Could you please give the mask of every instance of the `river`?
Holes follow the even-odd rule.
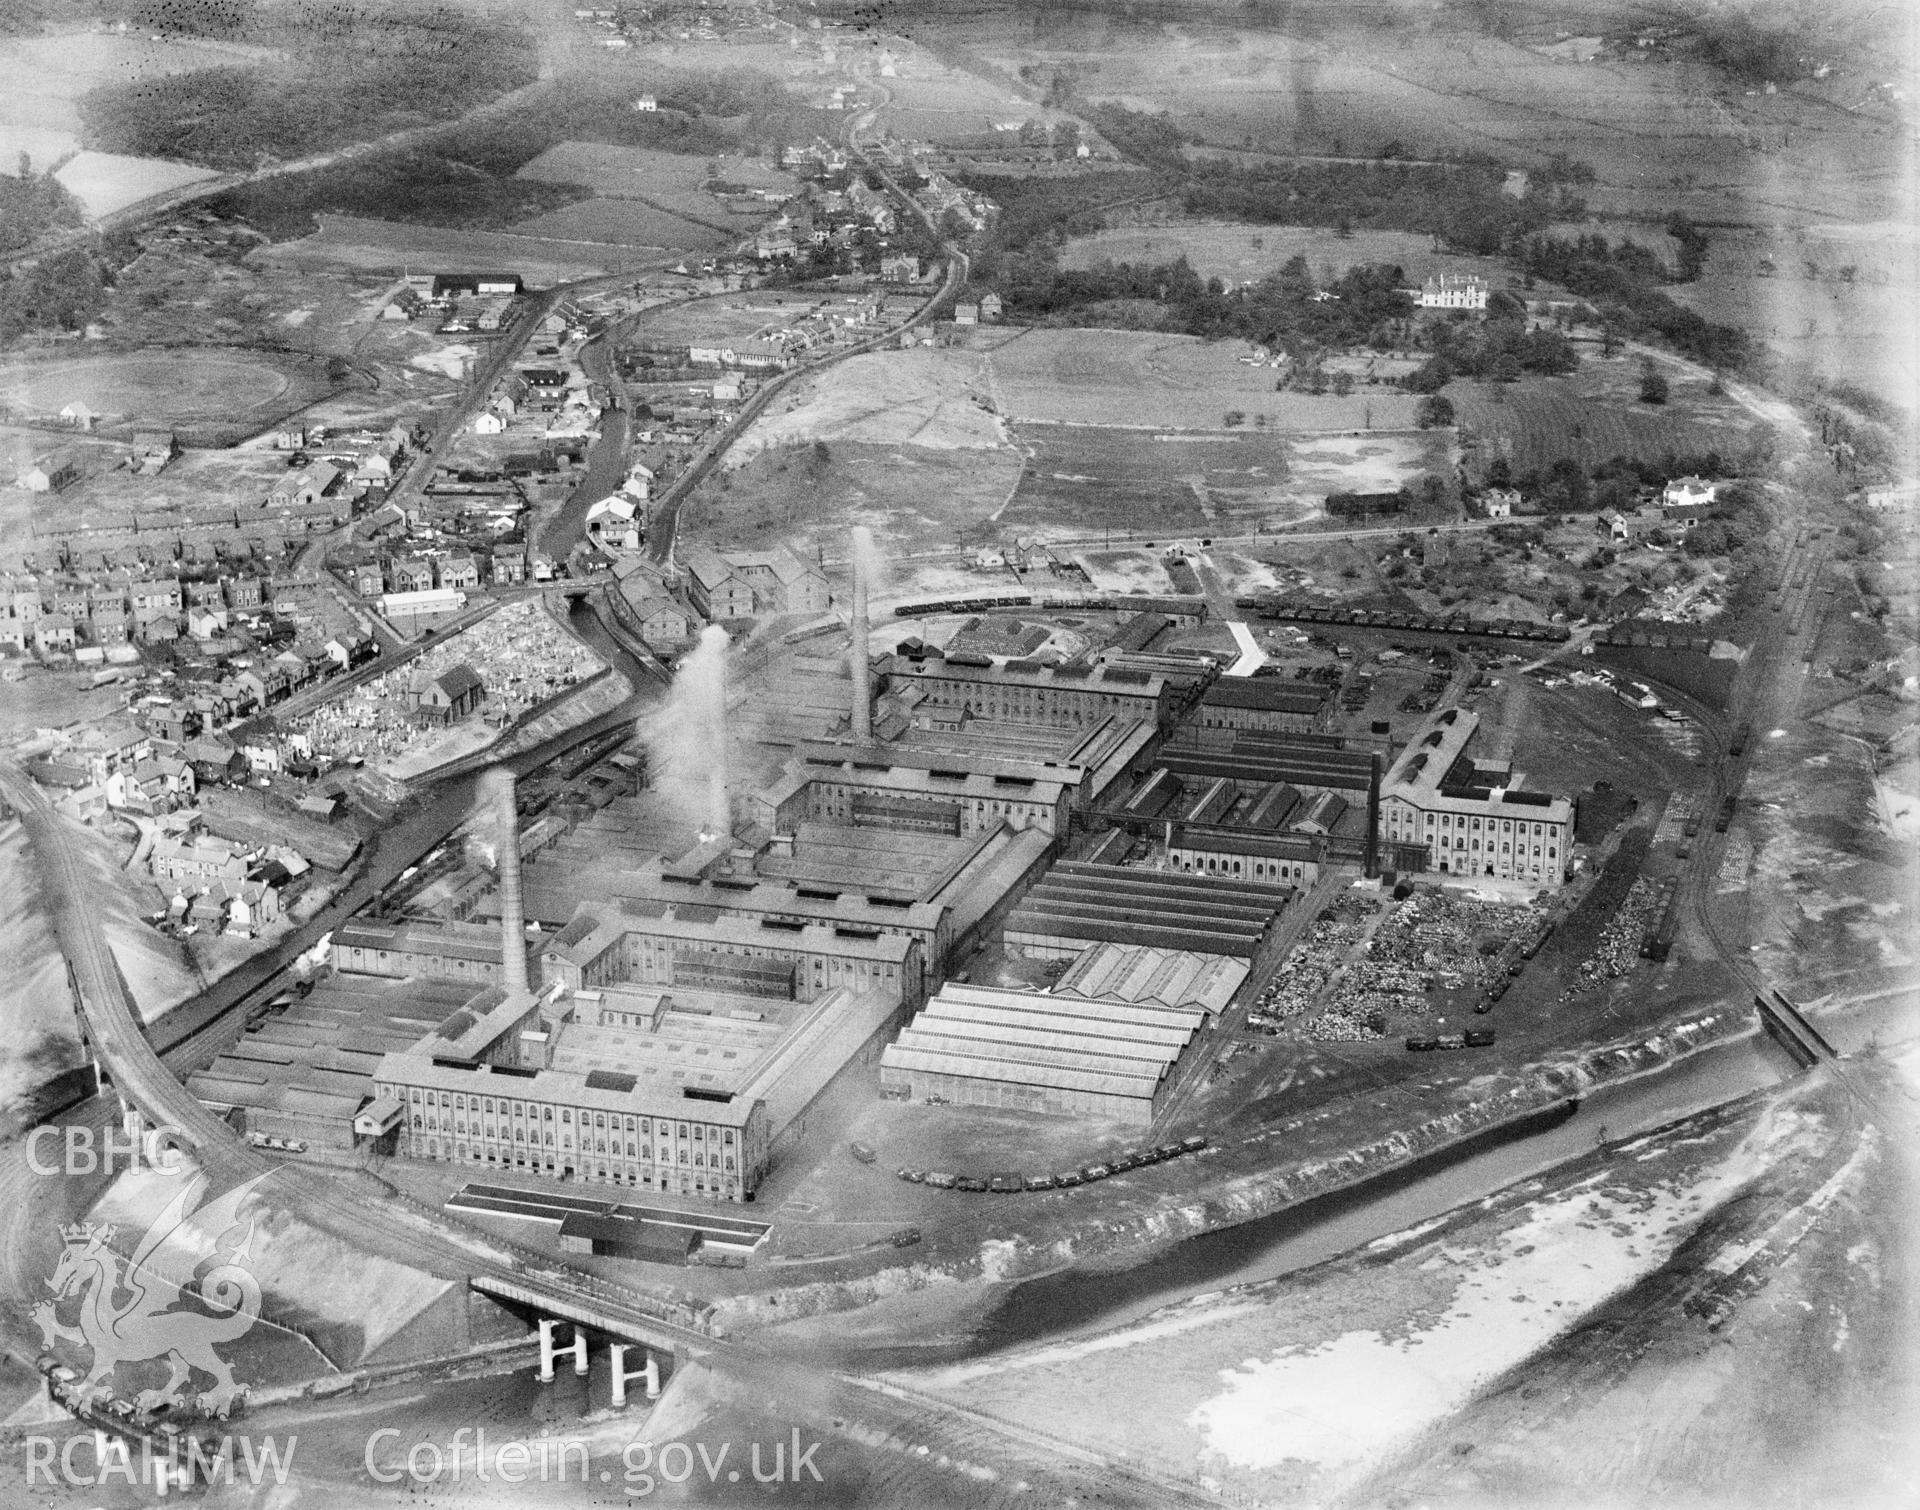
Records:
[[[838,1366],[863,1371],[958,1362],[1029,1344],[1124,1327],[1167,1305],[1212,1291],[1285,1277],[1424,1222],[1610,1144],[1617,1144],[1792,1079],[1794,1064],[1762,1033],[1707,1047],[1668,1069],[1598,1089],[1585,1097],[1570,1116],[1551,1112],[1509,1129],[1496,1129],[1363,1183],[1245,1223],[1180,1240],[1127,1267],[1094,1261],[1006,1286],[971,1337],[920,1347],[881,1347],[849,1351],[836,1358]],[[1856,1050],[1876,1035],[1884,1043],[1912,1032],[1909,1001],[1890,995],[1817,1019],[1842,1054]]]

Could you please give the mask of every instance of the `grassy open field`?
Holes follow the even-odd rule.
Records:
[[[922,51],[914,52],[899,65],[899,75],[883,81],[891,99],[885,118],[889,128],[905,136],[941,143],[964,141],[988,136],[995,125],[1059,116],[1038,104],[978,76],[947,68]]]
[[[625,247],[682,250],[706,249],[725,244],[728,238],[714,230],[632,199],[620,198],[593,198],[563,207],[513,225],[510,230],[517,235],[570,242],[605,243]]]
[[[96,219],[166,191],[217,176],[210,169],[158,159],[85,151],[61,165],[54,176],[79,202],[87,217]]]
[[[1437,272],[1479,273],[1499,288],[1515,281],[1508,266],[1497,259],[1464,256],[1435,250],[1432,237],[1410,232],[1359,230],[1344,238],[1332,229],[1177,220],[1167,224],[1124,225],[1070,240],[1060,250],[1061,267],[1086,269],[1102,261],[1158,264],[1183,256],[1203,278],[1217,276],[1231,283],[1253,282],[1278,270],[1296,255],[1304,257],[1317,280],[1330,282],[1352,266],[1370,264],[1399,265],[1412,285]]]
[[[569,141],[548,149],[518,170],[515,176],[547,183],[581,185],[591,188],[599,199],[637,199],[669,212],[702,221],[723,223],[737,217],[745,226],[771,213],[771,206],[738,216],[721,200],[701,187],[716,175],[755,186],[797,192],[798,181],[756,159],[723,159],[591,142]]]
[[[680,343],[710,339],[740,340],[784,327],[822,302],[817,296],[743,293],[732,297],[702,300],[685,306],[665,307],[645,313],[634,325],[637,337],[649,342]]]
[[[1241,340],[1208,342],[1195,337],[1115,330],[1042,329],[1030,331],[995,348],[988,359],[993,389],[1003,412],[1012,420],[1171,430],[1317,432],[1411,429],[1416,399],[1396,389],[1362,385],[1346,397],[1275,391],[1276,370],[1241,362],[1253,349]],[[1235,426],[1225,422],[1233,411],[1243,416]]]
[[[1899,221],[1811,226],[1802,230],[1717,231],[1709,250],[1705,271],[1698,281],[1672,288],[1673,297],[1710,319],[1743,328],[1770,348],[1789,366],[1840,376],[1908,406],[1920,385],[1920,331],[1910,313],[1920,292],[1920,231]],[[1769,261],[1775,270],[1770,276],[1760,271]]]
[[[94,87],[217,67],[243,67],[272,58],[266,50],[233,44],[157,39],[141,34],[119,35],[80,30],[44,36],[8,38],[0,42],[0,76],[8,79],[9,87],[0,97],[0,160],[11,173],[21,151],[30,155],[35,171],[42,172],[83,145],[78,100]],[[158,169],[177,166],[155,162]]]
[[[315,235],[266,247],[252,255],[272,265],[321,271],[376,271],[398,273],[412,267],[433,265],[503,267],[517,271],[530,286],[542,287],[647,264],[648,259],[634,249],[606,243],[566,242],[493,232],[461,231],[327,214],[316,216],[322,229]]]
[[[1009,532],[1043,539],[1087,536],[1105,531],[1146,539],[1247,533],[1291,522],[1310,514],[1319,501],[1296,474],[1293,448],[1281,436],[1229,435],[1163,440],[1140,432],[1055,424],[1015,426],[1016,436],[1029,455],[1026,471],[1002,518]]]
[[[113,354],[59,362],[16,365],[0,376],[0,401],[26,413],[57,414],[66,403],[83,402],[99,417],[160,422],[229,415],[277,403],[291,385],[292,378],[266,359],[217,349]]]
[[[1535,470],[1565,456],[1593,464],[1619,454],[1656,462],[1670,453],[1683,456],[1711,450],[1737,457],[1753,428],[1753,418],[1728,399],[1711,395],[1700,380],[1672,379],[1669,403],[1656,407],[1637,402],[1638,361],[1622,355],[1608,362],[1588,353],[1579,371],[1567,378],[1532,377],[1507,386],[1456,381],[1446,390],[1462,422],[1494,453],[1505,452],[1517,471]]]
[[[596,142],[566,141],[548,149],[520,167],[514,176],[544,182],[587,186],[603,197],[654,197],[658,191],[668,189],[698,189],[709,177],[708,159],[702,156]]]

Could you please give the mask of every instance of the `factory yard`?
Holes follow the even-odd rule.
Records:
[[[358,758],[396,778],[481,747],[535,706],[605,669],[598,655],[568,634],[550,617],[539,600],[508,603],[474,626],[436,644],[405,665],[352,688],[344,697],[292,722],[292,731],[307,737],[315,757],[336,763]],[[484,712],[474,719],[492,733],[483,735],[457,722],[446,727],[423,718],[416,705],[416,692],[462,665],[471,669],[484,688]]]
[[[1546,900],[1544,892],[1532,906],[1515,901],[1486,901],[1452,888],[1424,887],[1402,902],[1383,902],[1350,892],[1322,911],[1256,998],[1252,1013],[1273,1023],[1270,1030],[1325,1042],[1362,1042],[1432,1025],[1436,1014],[1465,1013],[1497,976],[1491,961],[1507,946],[1536,927]]]

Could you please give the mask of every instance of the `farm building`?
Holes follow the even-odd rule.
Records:
[[[445,273],[434,276],[431,286],[432,297],[438,301],[463,295],[474,296],[516,295],[524,291],[520,275],[503,273],[472,274],[462,273]]]
[[[1205,1010],[950,983],[933,997],[881,1057],[881,1084],[904,1089],[915,1100],[938,1095],[959,1105],[1010,1108],[1055,1115],[1095,1115],[1142,1127],[1150,1123],[1181,1059],[1208,1022]]]
[[[30,492],[46,493],[60,491],[79,479],[79,470],[71,458],[58,454],[38,459],[21,468],[18,474],[18,486]]]

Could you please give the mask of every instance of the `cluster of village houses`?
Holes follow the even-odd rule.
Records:
[[[30,774],[42,784],[62,790],[61,810],[84,821],[96,821],[114,811],[148,822],[146,868],[168,902],[162,923],[169,928],[253,936],[279,919],[291,888],[312,870],[309,861],[290,845],[252,845],[211,834],[195,802],[201,786],[242,782],[253,767],[247,751],[223,735],[190,733],[189,711],[171,703],[155,703],[146,729],[124,717],[89,726],[74,735],[57,737],[51,750],[29,761]],[[330,822],[340,814],[340,799],[334,796],[306,796],[296,806],[306,816]],[[262,749],[251,752],[277,767],[279,754]]]

